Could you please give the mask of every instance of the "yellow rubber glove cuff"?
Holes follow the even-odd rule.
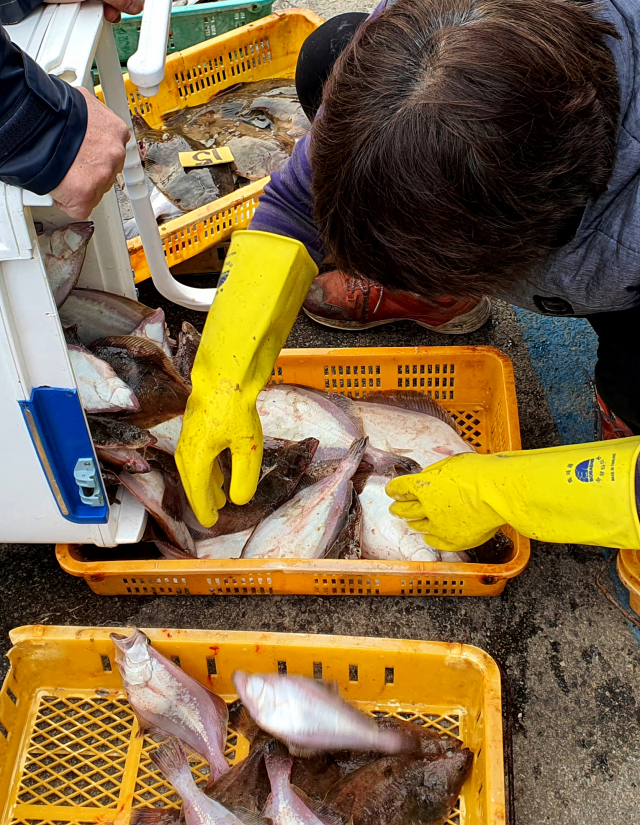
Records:
[[[248,230],[234,233],[221,275],[216,296],[209,313],[191,375],[193,389],[186,408],[181,435],[175,457],[186,492],[196,517],[207,528],[217,521],[217,511],[225,502],[216,458],[223,449],[230,448],[232,455],[232,474],[230,497],[237,504],[246,504],[256,492],[262,458],[262,430],[256,410],[257,396],[269,379],[276,360],[318,270],[305,247],[295,240],[274,234]]]
[[[524,535],[544,542],[590,544],[625,549],[640,549],[640,530],[635,491],[635,470],[640,448],[640,437],[582,445],[485,455],[473,453],[455,455],[429,467],[419,474],[399,477],[388,483],[387,494],[398,501],[391,506],[391,512],[408,520],[409,524],[424,534],[426,543],[440,550],[461,551],[477,546],[488,539],[504,524],[508,524]]]

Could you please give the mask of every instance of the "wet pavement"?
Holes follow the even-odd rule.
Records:
[[[0,652],[7,652],[9,629],[31,623],[102,626],[117,625],[211,629],[213,640],[217,629],[321,633],[455,641],[480,646],[497,660],[511,691],[516,812],[517,825],[615,825],[637,821],[640,808],[640,650],[633,629],[595,586],[594,577],[604,564],[605,552],[598,548],[533,543],[531,561],[524,574],[509,582],[502,596],[488,598],[173,597],[96,597],[83,581],[71,578],[57,566],[52,546],[0,546]],[[581,369],[593,361],[593,337],[582,323],[546,324],[498,303],[487,326],[472,335],[448,339],[406,322],[360,333],[350,333],[322,328],[300,315],[287,344],[296,347],[393,346],[474,344],[496,346],[511,357],[515,367],[523,446],[531,448],[590,438],[591,424]],[[185,316],[201,325],[204,316],[172,307],[167,316],[174,335]],[[340,2],[320,2],[313,8],[326,16],[365,6]],[[154,307],[163,303],[148,283],[141,285],[140,299]],[[605,575],[607,586],[615,593],[619,583]],[[6,670],[6,662],[0,660],[0,677]]]

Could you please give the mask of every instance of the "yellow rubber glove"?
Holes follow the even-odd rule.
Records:
[[[220,471],[216,459],[222,450],[230,448],[232,456],[231,500],[237,504],[246,504],[256,492],[262,458],[262,429],[256,409],[257,396],[269,379],[276,360],[318,270],[304,246],[297,241],[282,236],[256,231],[240,231],[233,234],[215,299],[209,312],[191,375],[193,389],[187,405],[175,458],[189,500],[196,516],[203,526],[210,527],[217,521],[217,511],[225,502]]]
[[[525,536],[545,542],[587,544],[626,549],[640,549],[640,530],[635,493],[635,469],[640,447],[640,437],[581,445],[488,455],[469,453],[455,455],[431,466],[418,474],[399,477],[388,483],[387,494],[398,501],[389,507],[392,513],[409,521],[410,525],[424,534],[425,541],[436,549],[458,552],[475,547],[492,537],[501,526],[508,524]]]

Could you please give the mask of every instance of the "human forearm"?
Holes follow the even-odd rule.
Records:
[[[0,181],[27,189],[39,194],[46,194],[59,185],[71,166],[83,141],[87,125],[87,106],[81,93],[59,79],[48,75],[29,57],[11,42],[5,31],[0,28],[0,86],[2,90],[0,97]]]

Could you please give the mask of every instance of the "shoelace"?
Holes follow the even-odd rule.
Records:
[[[346,285],[347,301],[351,306],[355,306],[355,302],[356,298],[355,293],[358,287],[363,295],[364,306],[368,306],[369,297],[372,283],[376,283],[380,288],[380,293],[378,301],[372,313],[376,313],[381,303],[384,293],[384,286],[365,276],[348,276]]]

